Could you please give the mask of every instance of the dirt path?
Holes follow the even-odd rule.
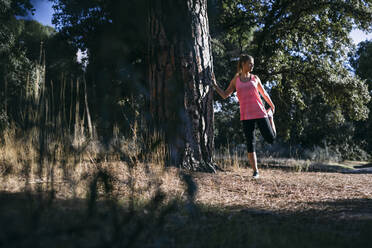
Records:
[[[257,180],[251,179],[252,169],[241,168],[214,174],[206,173],[196,173],[186,174],[196,186],[196,192],[194,200],[200,207],[191,209],[187,202],[176,201],[176,205],[169,204],[158,209],[154,201],[146,202],[160,188],[171,199],[187,199],[187,189],[181,175],[182,171],[176,168],[170,168],[164,171],[159,166],[155,166],[146,171],[142,165],[130,172],[123,162],[106,163],[105,168],[113,175],[114,189],[110,194],[119,197],[118,202],[104,201],[106,196],[103,191],[97,193],[98,199],[104,200],[88,206],[86,191],[93,176],[83,174],[92,170],[92,163],[80,166],[81,171],[68,180],[54,181],[55,198],[50,202],[49,195],[25,193],[18,177],[9,177],[0,184],[0,226],[4,229],[0,234],[0,246],[9,247],[54,247],[57,242],[67,247],[124,247],[122,242],[129,243],[134,247],[314,247],[369,247],[372,227],[372,173],[308,172],[296,172],[285,169],[262,168],[260,172],[261,178]],[[31,177],[26,185],[30,188],[48,189],[47,178],[38,179]],[[135,211],[128,211],[128,198],[131,193],[128,184],[133,185],[136,193],[134,199]]]
[[[235,168],[215,174],[205,173],[194,173],[188,174],[194,179],[197,189],[194,200],[201,205],[220,208],[231,211],[249,211],[257,213],[308,214],[313,216],[326,215],[335,218],[353,218],[372,219],[372,173],[364,171],[336,172],[296,172],[291,169],[260,168],[260,179],[256,180],[252,179],[252,170],[248,168]],[[183,197],[187,196],[185,184],[180,177],[180,170],[176,168],[171,168],[165,171],[157,166],[149,167],[150,174],[141,166],[129,173],[126,165],[121,162],[116,162],[105,165],[112,174],[116,177],[115,186],[117,196],[124,199],[130,195],[128,184],[132,179],[139,197],[143,199],[149,199],[156,190],[158,184],[169,197]],[[82,169],[71,182],[55,180],[56,197],[61,199],[82,198],[86,197],[90,179],[81,180],[86,170],[90,172],[91,164],[81,165]],[[13,192],[21,192],[24,187],[19,178],[11,178],[6,182],[1,183],[0,191]],[[28,184],[32,187],[45,183],[47,179],[30,179]]]
[[[308,213],[320,211],[338,218],[350,218],[354,217],[372,219],[372,174],[356,174],[313,172],[294,172],[271,169],[265,169],[261,170],[261,178],[257,180],[251,179],[251,169],[240,169],[235,171],[221,172],[213,174],[198,173],[194,175],[195,180],[198,186],[198,191],[196,197],[196,201],[203,204],[221,206],[228,209],[232,209],[248,211],[253,209],[263,211],[286,213],[290,214],[296,212]]]

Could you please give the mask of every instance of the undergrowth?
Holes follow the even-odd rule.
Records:
[[[115,136],[108,148],[104,148],[98,140],[81,138],[81,142],[72,145],[74,137],[66,134],[62,137],[35,128],[23,133],[13,129],[5,129],[0,147],[0,227],[0,247],[272,247],[327,247],[331,246],[344,247],[361,247],[366,245],[372,225],[369,220],[356,221],[319,218],[314,220],[314,216],[322,216],[322,212],[296,212],[289,214],[246,207],[239,211],[221,206],[198,201],[194,198],[200,189],[193,175],[186,171],[165,167],[165,146],[158,134],[146,140],[137,134],[129,138]],[[239,171],[250,167],[244,154],[232,153],[227,149],[215,155],[215,161],[225,170]],[[285,165],[291,170],[298,172],[310,170],[311,165],[310,161],[261,159],[260,164],[261,168],[273,168]]]

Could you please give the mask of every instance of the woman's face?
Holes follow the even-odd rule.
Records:
[[[253,71],[254,65],[254,60],[250,59],[252,60],[249,60],[244,63],[243,63],[242,67],[243,65],[243,70],[250,72]]]

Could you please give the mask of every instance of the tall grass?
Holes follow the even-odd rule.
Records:
[[[57,240],[68,247],[142,247],[138,244],[163,244],[167,243],[164,221],[182,208],[185,216],[194,214],[198,211],[193,199],[197,189],[191,176],[184,172],[169,173],[165,165],[167,158],[166,146],[161,133],[145,133],[139,114],[129,121],[130,135],[123,136],[119,126],[114,126],[111,137],[107,145],[98,137],[94,121],[91,117],[85,77],[69,78],[62,74],[59,82],[45,82],[45,65],[40,65],[41,70],[36,70],[36,77],[29,77],[20,106],[10,106],[20,112],[20,119],[9,121],[1,131],[0,154],[0,207],[1,211],[0,216],[0,225],[2,229],[0,236],[0,247],[52,247],[57,245]],[[181,186],[170,190],[171,194],[166,194],[164,188],[170,188],[174,181]],[[8,215],[12,218],[12,222],[8,225]],[[71,231],[78,233],[78,236],[72,235]]]
[[[220,149],[215,151],[214,158],[214,159],[221,169],[225,170],[228,169],[239,169],[240,167],[244,167],[248,166],[248,160],[247,153],[237,149],[231,148],[229,144],[227,147]]]
[[[10,128],[3,132],[4,139],[0,147],[0,224],[0,246],[5,247],[194,247],[272,247],[297,247],[302,244],[311,247],[328,247],[332,245],[339,247],[364,247],[368,244],[371,221],[354,221],[350,226],[350,220],[314,221],[310,214],[317,215],[321,213],[306,213],[287,216],[248,208],[244,211],[230,210],[217,206],[195,204],[195,195],[198,187],[190,175],[181,171],[168,174],[165,166],[154,163],[153,159],[164,160],[164,148],[159,134],[151,138],[154,150],[147,150],[143,141],[151,139],[142,137],[138,133],[129,138],[114,136],[110,150],[105,150],[96,139],[83,143],[75,149],[72,145],[73,135],[58,136],[40,135],[41,130],[36,127],[27,131]],[[228,150],[216,154],[222,159],[227,158],[226,168],[240,169],[238,160],[244,158]],[[182,190],[170,189],[174,184],[166,185],[170,180],[178,180],[178,184],[185,186]],[[44,151],[40,152],[40,138],[44,138]],[[254,183],[254,187],[260,187],[260,183]]]
[[[163,244],[166,234],[163,230],[165,219],[179,211],[182,205],[187,203],[186,215],[197,209],[192,199],[196,191],[192,178],[183,172],[178,174],[179,178],[170,178],[164,165],[165,157],[165,146],[160,134],[141,136],[136,122],[132,124],[133,136],[125,138],[116,129],[109,147],[102,145],[98,139],[88,138],[89,132],[77,132],[69,133],[68,130],[53,133],[54,127],[39,122],[35,122],[33,127],[26,130],[9,127],[2,132],[3,141],[0,146],[0,203],[3,202],[3,194],[11,205],[22,191],[26,196],[20,201],[26,204],[26,212],[18,212],[15,222],[25,221],[25,226],[18,230],[4,229],[10,236],[0,237],[0,244],[9,247],[49,247],[55,245],[54,241],[48,240],[48,236],[58,240],[64,235],[69,235],[69,229],[78,230],[84,241],[72,235],[65,240],[69,247],[76,242],[79,246],[136,247],[147,242]],[[178,180],[185,188],[175,195],[167,195],[163,189],[167,184],[167,180]],[[0,213],[0,223],[3,227],[5,219]],[[12,235],[19,236],[19,241],[12,240]],[[95,237],[94,232],[105,233]],[[20,206],[12,206],[17,212]],[[36,121],[45,121],[43,117]],[[32,116],[43,116],[38,113]]]

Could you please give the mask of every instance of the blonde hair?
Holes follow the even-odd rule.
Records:
[[[237,74],[240,74],[242,71],[242,65],[248,61],[251,60],[253,61],[255,59],[251,56],[246,54],[242,54],[239,59],[238,63],[237,64]]]

